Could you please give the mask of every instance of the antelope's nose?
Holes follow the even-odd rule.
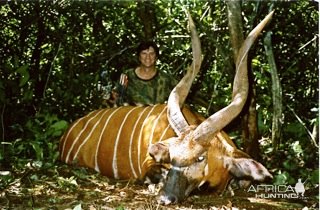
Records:
[[[159,199],[159,203],[162,204],[167,205],[178,202],[178,200],[176,196],[172,195],[161,195]]]

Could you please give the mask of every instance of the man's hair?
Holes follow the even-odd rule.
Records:
[[[141,51],[148,49],[150,48],[148,47],[153,47],[153,48],[155,51],[157,57],[159,57],[159,49],[157,45],[152,41],[144,41],[142,42],[141,42],[137,48],[136,53],[137,51],[137,57],[139,57]]]

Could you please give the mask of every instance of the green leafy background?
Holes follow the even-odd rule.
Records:
[[[9,1],[0,1],[0,41],[0,93],[1,133],[0,166],[3,171],[23,168],[27,163],[35,161],[42,167],[49,167],[58,163],[58,139],[72,121],[95,109],[107,107],[110,93],[122,70],[136,65],[135,46],[143,37],[143,25],[137,14],[139,7],[138,1]],[[280,1],[271,3],[266,1],[243,1],[242,5],[245,35],[252,29],[254,19],[263,19],[272,5],[276,13],[267,29],[272,31],[272,43],[283,91],[284,116],[283,121],[283,134],[278,152],[273,150],[271,140],[272,101],[270,69],[265,55],[262,38],[259,39],[253,51],[252,68],[257,89],[257,105],[262,161],[275,176],[273,182],[277,184],[294,184],[299,177],[306,181],[310,187],[317,185],[319,176],[318,163],[318,147],[311,141],[310,134],[318,130],[318,20],[319,16],[317,2],[303,0],[290,2]],[[170,69],[170,73],[178,79],[182,77],[186,68],[192,58],[186,18],[183,8],[189,8],[194,19],[201,39],[204,57],[201,71],[191,90],[193,97],[188,98],[188,102],[197,111],[207,116],[226,105],[230,101],[231,91],[231,83],[234,74],[233,69],[226,12],[226,4],[222,1],[163,1],[157,0],[150,4],[156,15],[154,22],[155,40],[159,45],[161,50],[159,68]],[[240,148],[239,126],[235,122],[226,129],[237,141]],[[4,188],[13,181],[13,176],[2,176],[0,188]]]

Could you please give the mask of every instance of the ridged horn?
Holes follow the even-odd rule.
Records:
[[[181,133],[185,132],[188,127],[188,124],[183,115],[180,109],[184,102],[188,94],[193,81],[200,69],[202,60],[201,57],[201,46],[199,37],[196,31],[195,25],[189,12],[187,11],[189,26],[191,33],[192,48],[193,60],[191,65],[189,66],[186,74],[175,87],[171,92],[169,96],[168,103],[168,109],[167,114],[169,122],[171,126],[177,135],[180,136]]]
[[[212,138],[214,134],[222,129],[232,121],[241,111],[247,99],[248,92],[249,86],[248,81],[248,77],[247,62],[248,52],[259,34],[272,17],[274,11],[272,11],[252,30],[242,45],[239,51],[237,60],[236,65],[236,74],[234,79],[232,99],[231,103],[211,116],[203,122],[195,129],[194,134],[194,140],[198,142],[203,145],[209,143]]]

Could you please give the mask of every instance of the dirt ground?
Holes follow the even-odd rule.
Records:
[[[53,209],[51,210],[70,209],[78,210],[85,209],[91,210],[106,209],[115,209],[119,210],[128,209],[139,209],[148,210],[155,209],[160,210],[169,209],[195,209],[199,210],[204,209],[244,209],[248,210],[253,209],[269,210],[292,209],[319,209],[318,190],[307,190],[304,199],[282,199],[258,198],[253,194],[242,189],[235,191],[235,196],[232,196],[228,193],[222,196],[216,195],[210,195],[204,192],[193,193],[188,199],[181,203],[167,206],[158,205],[156,195],[157,189],[150,186],[138,184],[131,181],[117,181],[111,180],[92,171],[82,168],[74,168],[62,164],[46,169],[33,167],[31,166],[22,171],[17,172],[7,171],[2,177],[2,184],[7,179],[7,185],[1,185],[0,204],[0,209]]]

